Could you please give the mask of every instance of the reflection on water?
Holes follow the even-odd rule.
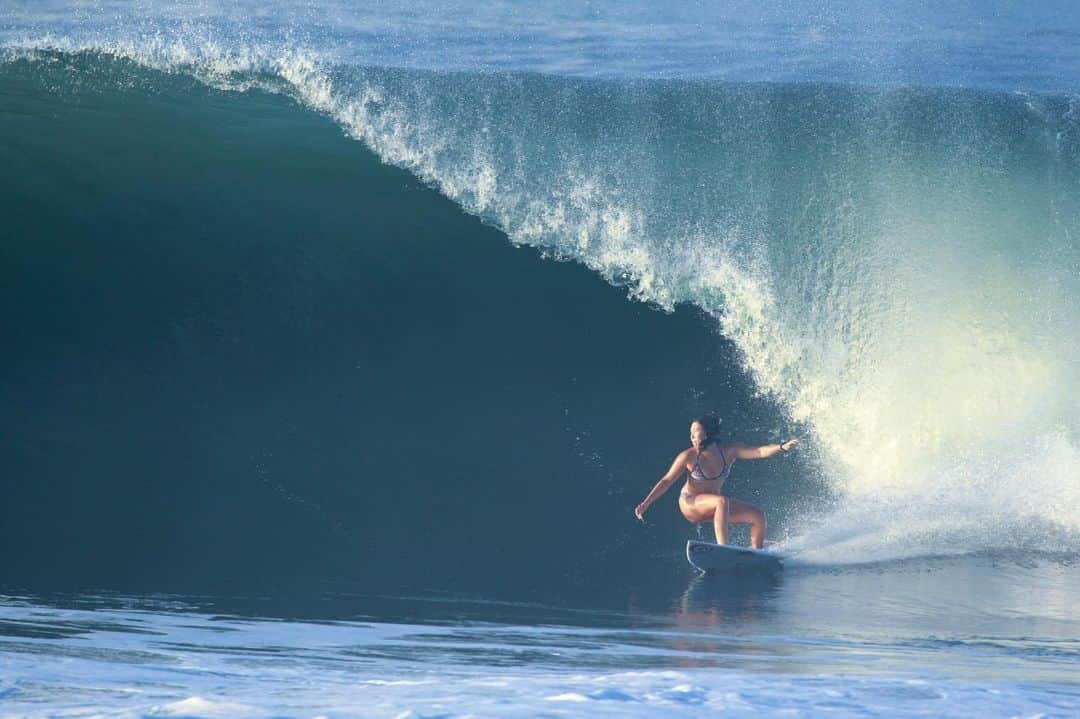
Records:
[[[681,591],[669,591],[665,606],[659,607],[661,588],[655,586],[651,611],[646,593],[636,593],[630,615],[649,613],[668,621],[662,635],[668,648],[679,655],[684,667],[731,662],[743,669],[790,673],[826,671],[866,674],[913,671],[944,661],[941,670],[970,678],[1029,676],[1052,681],[1076,681],[1074,669],[1080,658],[1080,573],[1073,556],[996,554],[928,558],[860,566],[796,566],[776,575],[695,575],[686,580]]]
[[[994,553],[956,557],[933,557],[861,566],[830,566],[790,565],[778,575],[694,575],[683,577],[680,583],[636,588],[629,603],[629,614],[664,617],[673,629],[684,630],[842,637],[889,641],[916,636],[1027,636],[1080,638],[1080,621],[1075,608],[1080,605],[1080,570],[1073,556]]]
[[[780,594],[784,580],[783,573],[756,574],[749,573],[729,575],[697,575],[691,579],[686,589],[673,605],[673,619],[676,627],[689,629],[716,628],[736,629],[760,624],[770,620],[776,609],[776,597]]]
[[[38,595],[6,598],[3,606],[43,606],[92,612],[76,622],[5,621],[0,627],[7,636],[64,637],[109,630],[108,618],[92,613],[111,610],[227,617],[272,618],[308,622],[370,622],[447,626],[475,624],[578,627],[751,635],[758,634],[891,640],[917,637],[1011,636],[1080,639],[1080,565],[1073,555],[996,554],[939,557],[857,566],[791,566],[776,574],[701,575],[681,561],[658,565],[618,582],[599,576],[594,584],[552,587],[548,595],[484,597],[431,593],[398,594],[323,587],[308,592],[268,593],[257,596],[206,596]],[[153,632],[155,628],[134,623],[130,629]]]

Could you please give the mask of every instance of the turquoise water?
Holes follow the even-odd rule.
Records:
[[[0,36],[9,44],[137,48],[142,53],[201,52],[310,52],[320,59],[348,65],[475,71],[523,71],[575,77],[700,78],[760,82],[830,82],[867,85],[964,86],[1008,91],[1075,92],[1080,74],[1080,55],[1075,40],[1080,28],[1080,13],[1069,0],[1055,0],[1034,4],[1009,0],[945,5],[916,0],[885,3],[872,0],[829,0],[763,4],[753,2],[697,3],[657,6],[648,3],[543,1],[531,3],[413,2],[350,3],[344,0],[322,0],[318,2],[152,3],[133,13],[125,2],[69,3],[52,1],[10,3],[0,21]]]

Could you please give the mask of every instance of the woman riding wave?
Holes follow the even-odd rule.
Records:
[[[634,510],[635,515],[640,521],[648,507],[669,489],[684,472],[689,474],[680,494],[679,508],[685,518],[693,524],[712,519],[718,544],[727,544],[728,524],[750,524],[750,545],[757,549],[763,548],[766,525],[765,514],[761,509],[749,503],[720,495],[720,491],[736,459],[763,459],[787,452],[799,443],[798,439],[793,438],[781,443],[754,447],[737,443],[720,443],[718,439],[720,419],[712,415],[693,420],[690,426],[690,439],[692,446],[677,455],[668,471]]]

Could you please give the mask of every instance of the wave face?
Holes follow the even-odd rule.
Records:
[[[6,554],[3,583],[214,592],[344,579],[359,582],[370,592],[400,585],[512,594],[623,573],[658,551],[684,564],[668,537],[688,532],[668,497],[642,528],[630,511],[686,441],[688,419],[705,408],[720,409],[732,431],[763,442],[776,437],[780,411],[755,396],[731,346],[691,307],[669,315],[647,309],[576,263],[542,261],[402,170],[389,167],[327,119],[275,94],[220,92],[190,78],[95,55],[46,54],[0,65],[2,144],[0,298],[5,346],[0,382],[0,470],[11,499],[0,508],[0,543],[23,550]],[[770,506],[774,525],[813,492],[794,461],[739,471],[731,491]]]
[[[666,385],[676,397],[703,386],[724,400],[705,399],[699,406],[747,406],[762,418],[736,422],[735,431],[763,430],[791,421],[808,431],[807,457],[816,466],[812,501],[794,502],[786,514],[790,548],[809,561],[845,562],[1015,546],[1077,550],[1080,527],[1080,458],[1076,307],[1080,298],[1080,141],[1076,97],[1064,95],[908,88],[857,88],[818,83],[765,85],[700,80],[580,79],[522,74],[439,73],[327,63],[309,54],[223,51],[214,46],[153,42],[96,49],[126,59],[118,64],[99,54],[12,51],[4,72],[39,77],[54,63],[78,65],[77,77],[122,74],[119,84],[153,97],[179,74],[224,90],[284,94],[331,120],[388,164],[402,167],[520,245],[584,265],[636,298],[668,311],[684,305],[698,308],[722,340],[685,333],[674,346],[655,323],[620,336],[627,344],[607,354],[604,365],[632,363],[627,375]],[[439,251],[463,272],[459,301],[501,274],[462,260],[465,241]],[[728,360],[666,360],[718,344],[739,366],[707,378]],[[536,378],[549,371],[550,345],[538,345],[532,370],[511,375]],[[343,251],[402,257],[401,247],[384,240]],[[255,190],[218,187],[217,202],[236,204]],[[765,491],[770,502],[790,500],[794,480]],[[419,353],[441,352],[429,342],[446,330],[429,326]],[[598,395],[601,406],[627,391],[625,384]],[[313,122],[292,119],[299,144]],[[377,346],[406,340],[390,328]],[[297,150],[295,173],[314,173]],[[434,518],[437,504],[404,516]],[[259,252],[250,240],[229,239],[245,252]],[[639,416],[657,416],[659,393]],[[408,389],[408,406],[432,389]],[[320,281],[340,271],[317,263]],[[407,429],[411,413],[398,413],[395,427]],[[8,185],[28,187],[26,176],[12,176]],[[401,290],[384,286],[381,296],[399,298]],[[546,339],[567,343],[561,327]],[[168,75],[131,69],[127,60]],[[300,282],[299,294],[321,285]],[[417,472],[410,452],[404,471]],[[822,515],[825,496],[837,501]],[[168,194],[189,192],[180,182]],[[657,445],[650,456],[671,454]]]

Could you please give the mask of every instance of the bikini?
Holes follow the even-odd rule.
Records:
[[[689,474],[691,479],[710,481],[716,480],[727,481],[734,460],[730,463],[727,462],[722,450],[720,450],[721,457],[724,467],[719,475],[715,477],[708,477],[701,471],[700,464],[700,459],[701,451],[698,451],[694,464]],[[696,494],[683,489],[680,494],[680,498],[686,497],[687,498],[692,497]]]

